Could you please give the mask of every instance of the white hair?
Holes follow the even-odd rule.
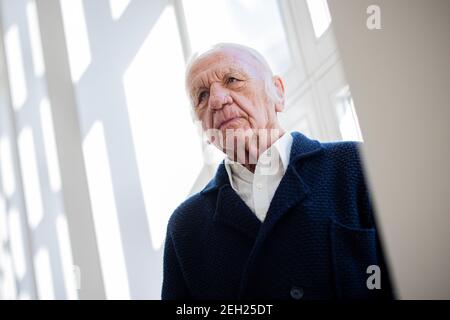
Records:
[[[236,49],[246,53],[253,58],[258,63],[264,68],[264,76],[265,88],[266,92],[270,98],[274,101],[279,101],[280,97],[272,80],[274,75],[266,59],[256,50],[250,47],[244,45],[232,43],[219,43],[209,47],[205,50],[199,51],[193,54],[188,60],[185,71],[185,85],[186,91],[189,97],[188,86],[188,77],[191,69],[193,65],[197,60],[206,55],[218,50],[225,49]]]

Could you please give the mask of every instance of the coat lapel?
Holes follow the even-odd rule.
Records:
[[[232,188],[230,185],[224,185],[219,191],[217,202],[216,211],[214,218],[215,221],[223,223],[231,227],[249,237],[253,240],[255,239],[258,233],[261,223],[256,216],[239,196]]]
[[[275,224],[292,208],[298,205],[307,197],[309,190],[308,186],[303,182],[296,170],[294,166],[289,166],[282,180],[279,185],[271,202],[266,218],[263,230],[268,234]]]
[[[258,233],[261,223],[252,211],[232,188],[223,162],[218,167],[216,175],[213,180],[200,192],[204,194],[213,191],[217,191],[217,196],[216,209],[213,218],[215,222],[222,223],[247,236],[253,240],[255,239]]]
[[[265,221],[262,228],[260,237],[262,241],[280,219],[291,209],[299,205],[307,196],[309,192],[309,188],[305,182],[302,179],[297,168],[298,163],[304,159],[320,152],[322,148],[320,142],[312,140],[297,132],[293,132],[292,135],[294,139],[291,150],[289,165],[279,185],[271,202]]]

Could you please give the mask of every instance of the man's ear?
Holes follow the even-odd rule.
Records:
[[[275,111],[278,112],[282,112],[284,108],[285,100],[285,90],[284,83],[283,79],[279,76],[275,75],[272,79],[274,86],[276,90],[277,98],[277,100],[275,104]]]

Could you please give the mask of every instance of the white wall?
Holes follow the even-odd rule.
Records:
[[[365,140],[364,149],[366,165],[378,211],[378,219],[399,299],[450,299],[450,252],[449,248],[450,200],[450,147],[449,107],[450,95],[450,2],[446,0],[423,1],[419,0],[376,0],[380,10],[381,29],[369,30],[365,21],[373,15],[373,11],[366,12],[372,1],[366,0],[336,0],[330,2],[337,36],[349,82],[354,90],[354,97]]]

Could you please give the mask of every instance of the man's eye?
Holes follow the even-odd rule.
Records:
[[[207,98],[208,94],[208,92],[207,91],[203,91],[199,93],[198,98],[198,103],[200,104]]]
[[[226,84],[230,84],[240,81],[239,79],[233,77],[229,77],[228,79],[227,77]]]

